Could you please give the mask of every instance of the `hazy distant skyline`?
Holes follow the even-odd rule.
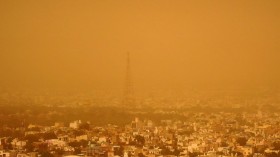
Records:
[[[127,52],[130,51],[133,80],[136,90],[141,88],[150,89],[169,89],[211,86],[250,86],[265,85],[274,86],[279,85],[280,77],[280,1],[274,0],[222,1],[224,0],[206,1],[195,0],[191,1],[144,0],[138,1],[124,0],[92,1],[58,0],[38,1],[34,0],[24,1],[0,1],[0,87],[11,88],[51,88],[104,89],[122,89],[124,85],[126,57]]]

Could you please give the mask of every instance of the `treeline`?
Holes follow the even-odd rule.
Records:
[[[101,126],[108,124],[113,124],[122,126],[129,123],[136,117],[138,117],[143,120],[145,119],[149,119],[158,124],[162,120],[170,119],[174,121],[174,119],[183,121],[188,119],[182,113],[186,112],[191,113],[202,112],[206,113],[229,112],[233,113],[250,112],[256,113],[257,111],[256,107],[249,107],[251,106],[236,108],[231,108],[223,107],[219,108],[207,107],[196,106],[189,108],[190,107],[172,108],[164,108],[158,109],[153,107],[137,108],[102,107],[93,106],[83,107],[50,107],[34,105],[14,105],[10,106],[6,105],[4,106],[0,106],[0,127],[6,126],[10,128],[25,127],[29,124],[35,124],[48,126],[52,125],[56,122],[62,122],[66,125],[75,120],[81,120],[85,122],[89,121],[92,125]],[[268,105],[263,107],[263,112],[279,112],[279,109],[272,106],[272,105]]]

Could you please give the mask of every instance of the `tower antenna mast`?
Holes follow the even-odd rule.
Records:
[[[131,67],[130,52],[127,52],[126,71],[125,81],[124,94],[123,105],[127,107],[132,107],[134,105],[133,88],[133,84],[131,71]]]

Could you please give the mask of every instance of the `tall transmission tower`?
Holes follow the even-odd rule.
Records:
[[[132,76],[131,71],[130,54],[128,51],[127,55],[126,72],[125,81],[124,94],[123,101],[123,105],[127,107],[131,107],[134,106],[135,100],[134,101],[133,85]]]

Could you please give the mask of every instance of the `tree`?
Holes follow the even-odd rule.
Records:
[[[81,125],[80,123],[79,129],[90,130],[90,125],[87,123],[82,123]]]
[[[45,152],[49,151],[48,150],[48,144],[46,143],[41,143],[38,148],[40,149],[38,151],[42,153]]]
[[[160,149],[162,149],[161,153],[163,156],[168,155],[172,155],[172,152],[166,147],[164,146]]]
[[[59,156],[62,156],[64,152],[63,150],[64,149],[59,148],[55,149],[55,154]]]
[[[46,151],[47,152],[42,152],[41,155],[41,157],[53,157],[53,156],[50,152]]]
[[[32,143],[28,141],[25,146],[26,151],[29,152],[33,152],[34,151],[34,147],[33,143]]]
[[[220,146],[223,147],[227,147],[229,145],[224,141],[222,141]]]
[[[272,144],[274,148],[274,149],[279,150],[280,150],[280,141],[277,141]]]
[[[179,150],[176,148],[173,153],[175,156],[179,156],[180,154],[180,150]]]
[[[237,138],[236,142],[241,146],[242,146],[246,145],[247,141],[248,140],[244,137],[240,137],[238,138]]]
[[[69,144],[68,145],[74,148],[79,147],[82,145],[77,141],[72,141],[74,142],[69,142]]]
[[[256,153],[260,153],[263,154],[265,150],[265,149],[268,147],[264,145],[260,145],[256,147],[255,146],[255,151]]]
[[[145,143],[145,138],[143,136],[137,135],[136,134],[135,141],[136,139],[136,144],[139,146],[143,146]]]
[[[265,156],[268,157],[279,157],[279,152],[278,154],[274,152],[270,153],[265,153]]]
[[[86,140],[80,140],[79,144],[80,142],[80,146],[85,147],[88,145],[88,141]]]
[[[123,156],[124,150],[123,146],[121,144],[120,148],[114,150],[114,154],[119,156]]]
[[[80,136],[85,134],[86,133],[82,130],[74,130],[73,133],[75,136]]]
[[[138,157],[144,157],[146,156],[142,153],[138,153]]]
[[[30,135],[26,135],[24,139],[28,141],[29,142],[33,143],[34,142],[38,142],[39,140],[39,136],[36,134],[28,134]]]
[[[75,147],[74,150],[74,154],[80,154],[81,152],[81,148],[79,147]]]
[[[45,133],[44,132],[43,137],[45,140],[53,139],[57,139],[57,137],[54,132],[47,132],[49,133]]]

